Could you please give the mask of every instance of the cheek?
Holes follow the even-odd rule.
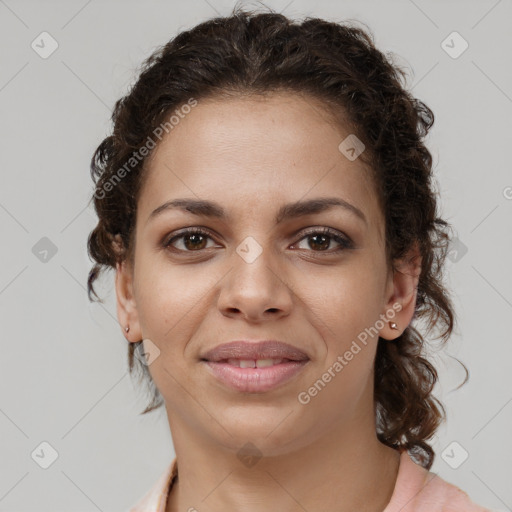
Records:
[[[365,329],[373,325],[379,314],[379,306],[376,282],[367,274],[366,279],[360,279],[361,273],[349,271],[340,273],[334,279],[316,283],[324,286],[309,287],[305,294],[308,298],[307,306],[311,311],[310,320],[321,335],[325,344],[325,352],[320,358],[317,370],[308,384],[312,392],[317,394],[312,402],[314,411],[321,415],[327,415],[326,422],[339,420],[345,414],[349,417],[357,405],[362,394],[371,392],[372,388],[371,382],[378,337],[372,338]],[[334,409],[331,404],[337,404]],[[318,387],[323,390],[317,392]]]
[[[180,328],[180,324],[187,324],[187,317],[193,317],[195,309],[200,303],[211,277],[203,279],[198,268],[187,267],[183,265],[174,265],[165,260],[164,255],[145,259],[143,255],[139,260],[140,265],[136,270],[137,288],[138,292],[136,297],[137,309],[143,329],[163,340],[175,336],[175,331]]]
[[[200,301],[205,292],[204,285],[199,278],[193,276],[190,271],[178,266],[172,266],[161,258],[146,259],[140,258],[140,266],[136,275],[139,284],[136,300],[138,314],[143,336],[153,341],[160,351],[159,356],[148,367],[151,377],[167,404],[172,404],[173,410],[186,411],[188,394],[183,392],[183,387],[187,388],[187,363],[184,356],[187,343],[198,324],[198,315],[202,314]]]
[[[321,275],[311,276],[306,280],[301,288],[302,300],[305,307],[310,310],[310,321],[316,324],[326,326],[323,330],[332,344],[339,351],[363,330],[373,324],[380,311],[380,286],[377,274],[372,266],[347,264],[335,271]]]

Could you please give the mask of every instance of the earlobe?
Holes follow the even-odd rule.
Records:
[[[139,322],[135,299],[133,293],[133,274],[126,261],[116,263],[116,270],[115,283],[118,320],[126,338],[130,342],[135,342],[141,339]]]
[[[395,263],[395,265],[389,288],[391,290],[386,303],[386,309],[384,314],[388,320],[380,333],[381,337],[391,340],[396,338],[401,335],[410,322],[415,313],[417,295],[417,291],[421,269],[421,255],[417,242],[413,247],[409,250],[405,257]]]

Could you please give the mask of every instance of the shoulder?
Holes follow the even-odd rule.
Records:
[[[441,478],[438,474],[429,471],[414,462],[406,450],[401,452],[399,469],[394,491],[390,502],[384,512],[490,512],[490,510],[478,505],[471,501],[469,495],[458,487]]]
[[[422,508],[418,507],[418,512],[430,512],[433,508],[442,512],[490,512],[490,510],[478,505],[472,501],[467,493],[456,486],[444,480],[434,473],[428,472],[426,484],[420,493],[419,500]]]

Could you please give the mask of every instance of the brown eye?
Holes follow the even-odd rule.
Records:
[[[348,238],[341,236],[338,232],[328,228],[323,228],[321,229],[313,230],[306,233],[301,240],[309,240],[306,248],[314,251],[315,252],[329,252],[330,254],[338,252],[342,250],[352,248],[352,242]],[[328,249],[333,241],[338,244],[339,248],[329,251]],[[300,246],[299,249],[303,249]]]
[[[323,251],[328,249],[332,240],[329,236],[318,234],[308,235],[310,241],[309,246],[315,250],[319,250]]]
[[[176,251],[191,252],[196,252],[208,248],[206,244],[208,239],[213,240],[207,231],[197,228],[184,231],[179,234],[174,236],[163,244],[165,248],[169,248],[172,246]],[[182,241],[182,248],[174,246],[176,241]]]

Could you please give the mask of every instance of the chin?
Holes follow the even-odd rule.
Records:
[[[238,411],[232,417],[228,414],[222,414],[222,425],[225,429],[220,428],[215,432],[222,435],[219,444],[241,457],[247,451],[249,456],[253,451],[260,456],[277,456],[286,454],[297,450],[311,442],[308,435],[303,422],[297,425],[297,416],[283,408],[279,408],[279,412],[274,411],[268,414],[249,410],[244,412]]]

